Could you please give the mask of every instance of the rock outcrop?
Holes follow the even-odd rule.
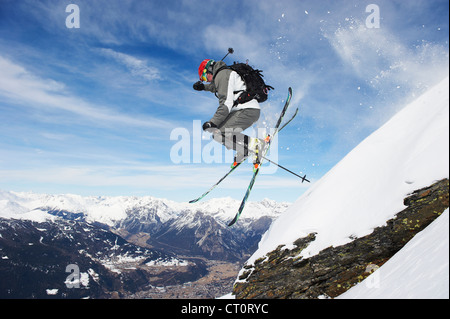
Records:
[[[346,245],[324,249],[319,254],[305,259],[298,257],[303,249],[311,242],[315,240],[315,234],[311,233],[306,237],[298,239],[294,244],[295,248],[290,250],[281,245],[265,257],[255,261],[254,265],[245,265],[233,290],[233,294],[238,298],[290,298],[297,299],[326,297],[333,298],[338,296],[368,276],[373,270],[382,265],[398,251],[419,232],[426,227],[449,207],[449,179],[444,179],[430,186],[416,191],[404,200],[406,208],[392,219],[387,221],[385,226],[378,227],[370,234],[361,238],[356,238]]]

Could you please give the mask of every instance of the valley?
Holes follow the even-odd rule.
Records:
[[[238,273],[242,266],[242,263],[237,262],[233,263],[223,261],[205,260],[207,267],[207,274],[195,281],[191,282],[187,282],[178,285],[158,286],[149,285],[145,287],[140,291],[123,297],[127,299],[208,299],[217,298],[229,293],[232,289]]]
[[[215,298],[230,293],[242,265],[256,249],[259,241],[274,219],[287,208],[288,204],[266,200],[258,203],[250,202],[245,216],[233,228],[227,227],[228,220],[239,203],[230,199],[214,199],[198,205],[190,205],[149,197],[84,197],[73,195],[46,195],[0,191],[0,273],[4,276],[0,285],[0,298],[101,298],[149,298],[153,299],[170,298]],[[76,269],[77,273],[67,273],[67,268]]]

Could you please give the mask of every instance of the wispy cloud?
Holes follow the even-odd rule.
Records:
[[[28,190],[31,186],[35,192],[43,192],[60,193],[70,193],[75,192],[81,195],[103,195],[107,194],[114,195],[148,195],[162,197],[169,193],[172,200],[187,201],[198,196],[220,178],[221,172],[215,167],[203,165],[199,166],[185,165],[143,165],[137,162],[130,162],[113,165],[73,165],[43,166],[38,169],[22,167],[7,170],[0,168],[1,185],[10,185],[11,189],[17,189]],[[308,186],[297,179],[286,174],[280,176],[272,175],[262,175],[254,190],[255,194],[262,190],[269,190],[275,187],[280,191],[290,192],[294,194],[305,190]],[[241,196],[249,179],[251,170],[247,166],[248,170],[241,170],[223,182],[214,194],[234,195]],[[282,200],[277,194],[272,194],[271,198]]]
[[[102,194],[111,193],[106,185],[113,184],[118,192],[138,193],[139,189],[154,194],[170,193],[170,187],[196,194],[215,180],[221,169],[215,165],[171,165],[169,157],[171,142],[169,136],[172,128],[185,127],[190,133],[193,120],[207,121],[217,108],[217,99],[211,94],[193,91],[192,84],[197,80],[196,69],[203,58],[221,59],[229,46],[236,50],[225,62],[249,60],[250,64],[264,71],[265,81],[277,89],[271,93],[269,101],[263,104],[259,128],[273,125],[290,85],[295,90],[292,105],[300,107],[300,113],[279,137],[282,147],[290,146],[289,154],[280,148],[280,164],[303,170],[312,178],[320,176],[362,140],[398,110],[407,100],[448,71],[448,0],[378,0],[382,21],[380,29],[368,30],[363,23],[367,15],[365,1],[299,0],[266,1],[250,0],[241,2],[190,0],[151,1],[131,0],[77,0],[81,14],[81,29],[67,29],[65,25],[67,1],[40,0],[2,1],[0,16],[0,115],[9,122],[0,128],[0,163],[3,177],[7,176],[9,183],[1,182],[6,187],[27,179],[36,187],[48,185],[55,193],[60,185],[68,190],[75,185],[83,192],[83,186]],[[282,185],[294,186],[280,173],[265,180],[263,175],[255,188],[270,188],[281,197],[288,192]],[[237,175],[220,188],[240,198],[242,192],[236,185],[247,184],[248,178]]]
[[[165,128],[170,124],[167,121],[149,116],[148,115],[136,117],[121,113],[111,108],[104,106],[92,104],[89,102],[70,93],[69,88],[63,83],[46,78],[39,77],[28,71],[23,67],[1,56],[0,57],[0,68],[2,71],[0,74],[0,94],[9,99],[15,103],[24,105],[29,108],[33,108],[50,114],[56,111],[63,111],[69,114],[79,116],[89,123],[95,122],[101,125],[123,125],[136,127],[161,128]],[[67,122],[74,119],[67,118]],[[58,116],[58,122],[62,118]]]
[[[149,66],[147,61],[134,57],[130,55],[115,51],[111,49],[105,48],[101,48],[100,52],[107,56],[111,57],[120,63],[126,66],[134,76],[138,76],[150,81],[157,80],[161,79],[160,71],[157,68]]]
[[[350,19],[347,23],[332,33],[325,33],[325,37],[329,40],[334,50],[346,64],[352,68],[359,77],[375,88],[379,89],[394,88],[406,86],[412,89],[421,89],[431,86],[443,78],[447,74],[448,60],[448,49],[441,46],[423,42],[413,47],[408,47],[386,27],[375,29],[368,29],[363,21],[356,19]]]

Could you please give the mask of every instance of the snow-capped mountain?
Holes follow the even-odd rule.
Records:
[[[142,216],[152,216],[164,223],[181,215],[200,211],[216,219],[221,222],[226,223],[233,218],[237,207],[239,207],[239,202],[230,198],[219,198],[194,204],[180,203],[165,199],[159,199],[151,196],[141,197],[129,197],[125,196],[111,197],[85,197],[70,194],[56,195],[11,192],[0,190],[0,217],[26,219],[38,221],[51,217],[47,214],[48,210],[60,210],[82,215],[89,222],[99,222],[111,226],[122,220],[126,219],[131,214],[138,214]],[[254,220],[265,216],[275,218],[288,207],[289,203],[278,203],[268,199],[258,202],[250,202],[242,219]]]
[[[0,217],[30,220],[41,222],[58,218],[96,223],[107,225],[110,229],[124,233],[129,237],[139,233],[145,233],[150,235],[147,244],[152,246],[189,255],[198,255],[225,260],[241,260],[254,249],[261,236],[268,228],[273,220],[288,207],[288,203],[279,203],[267,199],[260,202],[250,202],[239,224],[232,228],[227,227],[228,222],[232,219],[239,206],[239,202],[230,198],[213,199],[205,202],[195,204],[179,203],[173,201],[151,197],[84,197],[76,195],[54,195],[0,191]]]
[[[84,297],[105,298],[113,297],[119,291],[126,295],[158,285],[171,285],[194,281],[208,273],[204,259],[232,262],[248,258],[255,249],[262,235],[276,217],[288,207],[288,203],[277,203],[271,200],[249,203],[245,215],[235,227],[226,226],[240,204],[231,198],[215,199],[194,205],[150,197],[85,197],[74,195],[54,195],[0,191],[0,272],[10,278],[0,283],[0,297],[27,298],[80,298]],[[82,273],[85,285],[78,289],[68,289],[65,285],[66,267],[75,263]],[[20,278],[33,278],[25,285]],[[20,290],[24,284],[28,289]]]
[[[291,271],[282,270],[291,275],[299,270],[301,266],[313,264],[321,258],[320,254],[342,247],[347,244],[356,246],[356,240],[369,235],[376,229],[385,226],[388,220],[395,220],[396,215],[407,207],[405,199],[411,193],[429,186],[438,181],[443,180],[443,187],[447,194],[438,196],[448,208],[448,179],[445,187],[445,181],[449,176],[449,79],[448,77],[398,113],[384,125],[361,143],[305,193],[276,220],[262,238],[258,249],[247,262],[237,278],[247,292],[252,285],[269,286],[270,270],[269,263],[280,263],[293,264]],[[445,280],[447,289],[441,292],[436,291],[429,297],[448,295],[448,225],[447,231],[435,236],[447,245],[442,252],[443,258],[436,259],[443,263],[431,269],[425,270],[419,264],[421,258],[415,258],[416,266],[425,271],[436,271],[443,269],[442,276],[424,276],[407,280]],[[339,258],[344,258],[347,251],[340,251],[340,255],[331,256],[336,264],[323,271],[321,278],[303,277],[302,281],[327,281],[325,274],[332,272],[341,262]],[[384,283],[391,286],[382,288],[385,290],[394,289],[396,284],[395,279]],[[427,189],[420,192],[420,196],[426,196],[432,191]],[[254,288],[254,295],[263,296],[258,288]],[[448,222],[448,215],[437,218]],[[424,282],[418,285],[434,285],[434,283]],[[409,293],[411,297],[424,295]],[[422,248],[438,252],[431,247]],[[320,295],[320,290],[311,295]],[[342,282],[337,285],[342,290]],[[405,219],[403,223],[412,223]],[[305,288],[305,296],[309,288]]]

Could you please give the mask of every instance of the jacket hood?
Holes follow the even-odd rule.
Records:
[[[221,61],[216,62],[213,66],[213,76],[214,78],[216,74],[221,68],[222,70],[222,68],[227,66],[225,62]]]

